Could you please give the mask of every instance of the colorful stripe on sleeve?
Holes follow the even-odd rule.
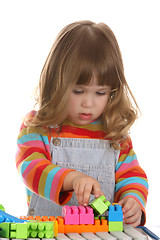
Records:
[[[141,208],[145,216],[145,208],[147,199],[148,191],[148,184],[147,177],[145,173],[141,167],[140,168],[139,164],[137,160],[137,157],[132,148],[132,144],[130,140],[128,147],[120,152],[120,157],[116,167],[115,180],[116,184],[115,191],[115,200],[113,201],[117,202],[122,199],[125,198],[133,198],[140,204]],[[144,224],[145,220],[144,218],[144,222],[141,224]]]
[[[28,191],[30,196],[32,191],[33,192],[47,199],[55,202],[60,205],[66,204],[72,196],[72,192],[67,192],[61,193],[61,190],[65,176],[74,169],[61,168],[51,162],[51,157],[49,149],[49,139],[47,133],[41,130],[38,133],[38,129],[33,129],[28,132],[27,127],[23,124],[20,131],[17,142],[18,146],[18,149],[16,157],[16,165],[19,172],[26,186],[30,191]]]

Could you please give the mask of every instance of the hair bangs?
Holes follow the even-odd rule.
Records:
[[[78,85],[88,85],[90,82],[93,76],[95,76],[97,80],[97,84],[102,86],[104,85],[111,86],[111,89],[114,89],[120,86],[119,75],[117,72],[117,68],[118,64],[116,58],[117,60],[117,55],[112,45],[105,35],[97,29],[92,28],[88,27],[89,28],[81,29],[80,34],[77,38],[76,48],[74,62],[76,62],[77,74],[78,72],[76,83]]]
[[[89,66],[85,65],[87,64],[81,64],[83,65],[78,67],[80,67],[79,73],[80,72],[79,76],[76,83],[78,85],[88,85],[90,82],[93,76],[95,76],[97,80],[97,84],[100,86],[110,86],[112,90],[113,89],[119,88],[120,84],[120,80],[116,68],[109,69],[107,65],[105,68],[99,64],[98,64],[93,67],[93,65],[89,64],[88,64]]]

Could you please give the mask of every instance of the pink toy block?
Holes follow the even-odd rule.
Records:
[[[64,224],[66,225],[70,224],[68,225],[78,225],[79,223],[79,210],[77,206],[70,206],[66,205],[62,207],[62,217],[64,217]]]
[[[93,209],[89,206],[83,207],[85,206],[78,206],[79,210],[79,215],[80,221],[79,219],[79,224],[94,224],[94,218]]]

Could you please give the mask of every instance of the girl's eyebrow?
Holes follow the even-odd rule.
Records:
[[[110,86],[100,86],[98,85],[96,86],[98,90],[105,90],[110,89]],[[82,88],[86,88],[91,86],[85,85],[80,85],[76,84],[75,87]]]
[[[106,90],[110,89],[110,86],[99,86],[99,89],[102,90]]]

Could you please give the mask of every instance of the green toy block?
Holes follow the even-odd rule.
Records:
[[[1,203],[0,205],[0,210],[4,211],[5,213],[5,209]]]
[[[108,222],[109,228],[109,232],[116,231],[123,231],[123,222],[122,221],[120,222],[110,222],[112,221]]]
[[[34,221],[36,222],[29,222],[27,223],[28,227],[28,238],[52,238],[54,237],[53,228],[53,224],[55,223],[51,222],[38,222]]]
[[[11,223],[10,230],[10,238],[23,239],[27,239],[28,235],[28,227],[27,222],[25,223]]]
[[[6,238],[10,238],[10,224],[12,223],[8,222],[4,222],[0,224],[0,230],[1,228],[0,233],[0,237]]]
[[[93,209],[95,214],[100,215],[102,215],[106,210],[107,212],[108,208],[111,204],[108,200],[107,202],[106,199],[104,195],[102,195],[98,198],[96,198],[92,200],[89,204]]]

